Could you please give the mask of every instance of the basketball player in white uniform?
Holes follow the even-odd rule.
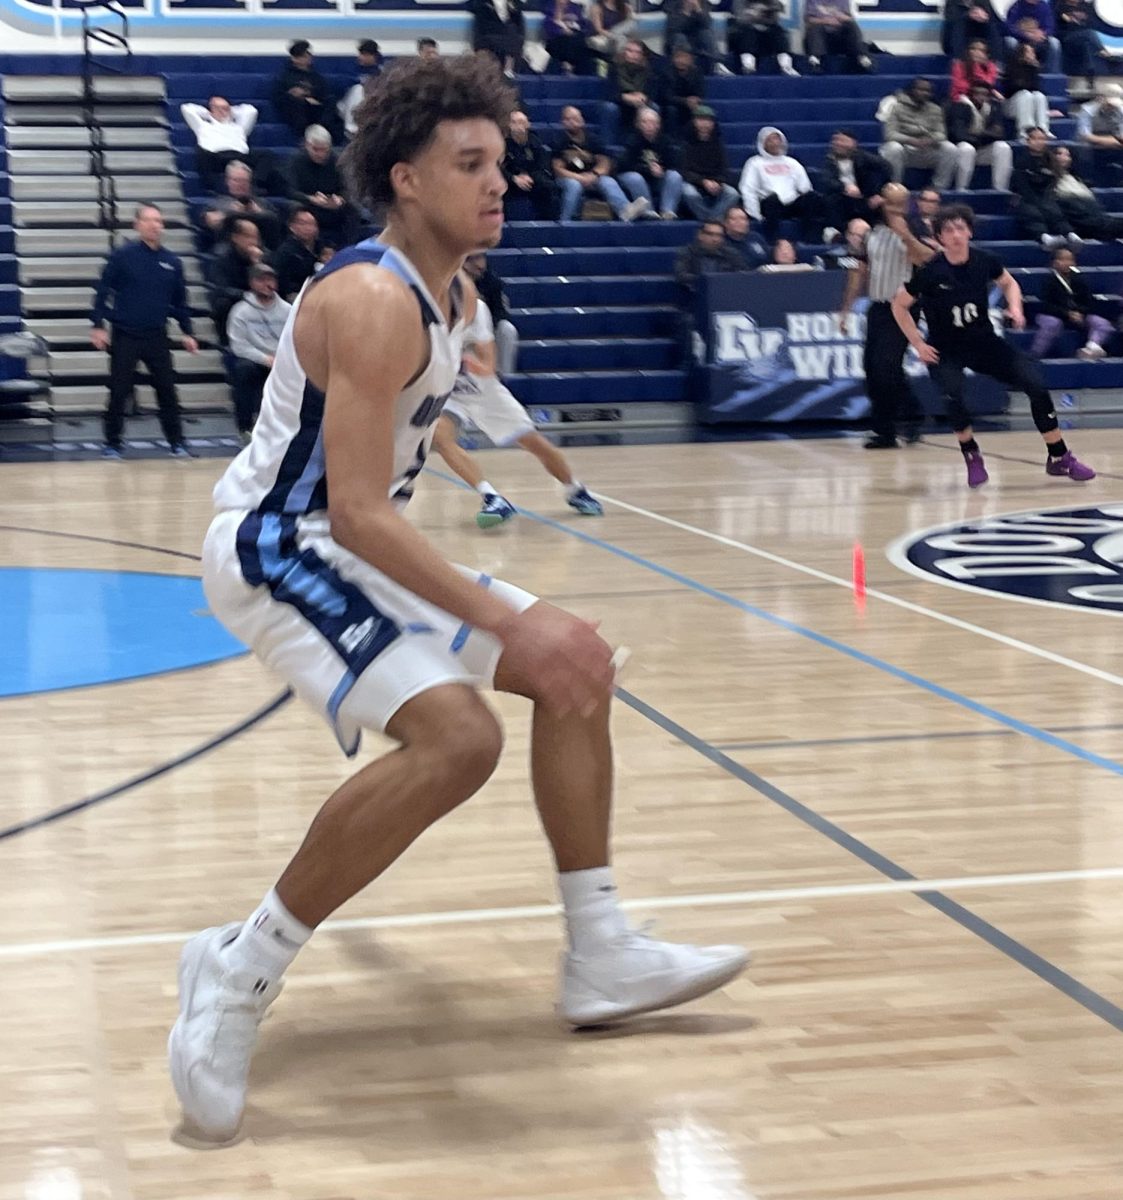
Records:
[[[382,75],[358,114],[359,130],[346,155],[352,180],[364,203],[390,206],[382,238],[342,251],[303,289],[283,333],[252,440],[215,488],[217,510],[204,547],[204,583],[215,614],[331,723],[345,751],[356,752],[362,728],[382,729],[399,747],[365,766],[328,798],[280,879],[249,918],[203,931],[184,946],[179,967],[179,1016],[168,1040],[171,1072],[189,1133],[214,1141],[230,1140],[239,1130],[256,1030],[299,949],[323,920],[383,872],[425,829],[480,789],[494,770],[501,750],[502,730],[476,689],[491,687],[533,700],[532,771],[535,800],[555,858],[569,938],[562,967],[559,1015],[573,1025],[598,1024],[677,1004],[720,987],[743,969],[749,956],[740,947],[688,947],[656,941],[629,929],[616,895],[608,848],[612,777],[609,707],[613,683],[612,652],[592,626],[514,587],[449,565],[402,514],[460,364],[463,330],[475,314],[474,288],[458,271],[466,254],[501,238],[504,130],[514,100],[490,59],[469,57],[406,62]]]
[[[538,432],[527,411],[497,377],[494,326],[487,305],[480,298],[472,324],[465,330],[463,344],[466,351],[464,364],[437,424],[433,446],[448,465],[480,494],[483,503],[476,519],[480,528],[491,528],[516,516],[516,508],[486,480],[473,458],[457,442],[457,425],[477,428],[496,446],[516,444],[531,453],[564,488],[568,505],[584,516],[603,516],[603,507],[574,476],[563,453]],[[476,256],[469,256],[468,267]]]

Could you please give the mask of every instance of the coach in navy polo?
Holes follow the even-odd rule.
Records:
[[[125,408],[135,385],[138,361],[147,367],[156,394],[161,425],[173,457],[188,457],[184,443],[170,347],[166,327],[169,316],[174,316],[183,331],[182,346],[192,354],[199,348],[192,334],[182,260],[161,245],[165,221],[157,205],[143,204],[136,207],[133,225],[139,238],[111,252],[96,288],[90,339],[96,350],[110,350],[109,400],[105,417],[105,458],[121,458]],[[105,328],[106,320],[112,326],[112,338]]]

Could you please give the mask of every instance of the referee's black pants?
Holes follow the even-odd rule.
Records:
[[[1008,342],[996,336],[981,338],[950,350],[940,350],[940,362],[929,366],[929,374],[941,392],[953,428],[957,433],[972,425],[971,414],[965,402],[965,369],[988,376],[1012,389],[1026,393],[1030,400],[1032,416],[1036,427],[1042,434],[1058,429],[1058,422],[1050,393],[1046,387],[1038,365]]]
[[[105,439],[108,446],[119,447],[121,443],[127,402],[135,387],[138,362],[146,366],[156,395],[161,426],[165,437],[171,446],[180,445],[184,439],[174,379],[174,370],[170,345],[165,329],[131,332],[113,327],[109,352],[110,363],[109,398],[104,421]]]
[[[923,412],[908,382],[903,363],[908,342],[893,316],[891,302],[870,302],[867,312],[866,339],[863,358],[866,386],[872,409],[871,426],[876,436],[895,438],[897,424],[919,424],[923,419]]]

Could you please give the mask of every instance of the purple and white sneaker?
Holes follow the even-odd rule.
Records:
[[[1045,468],[1047,475],[1059,477],[1066,476],[1075,481],[1087,481],[1096,477],[1095,470],[1079,461],[1071,451],[1067,451],[1064,455],[1057,457],[1048,457]]]

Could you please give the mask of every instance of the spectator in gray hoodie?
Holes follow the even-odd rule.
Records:
[[[959,159],[956,148],[948,139],[943,109],[932,99],[933,89],[929,80],[918,76],[907,89],[883,100],[878,115],[882,121],[884,142],[879,153],[890,165],[895,183],[902,181],[906,167],[934,167],[934,186],[942,190],[950,187]]]
[[[279,342],[292,306],[277,295],[277,275],[272,266],[260,263],[249,270],[249,289],[230,312],[227,327],[229,350],[233,360],[230,375],[238,431],[244,442],[248,441],[260,407],[264,385],[273,365]]]

